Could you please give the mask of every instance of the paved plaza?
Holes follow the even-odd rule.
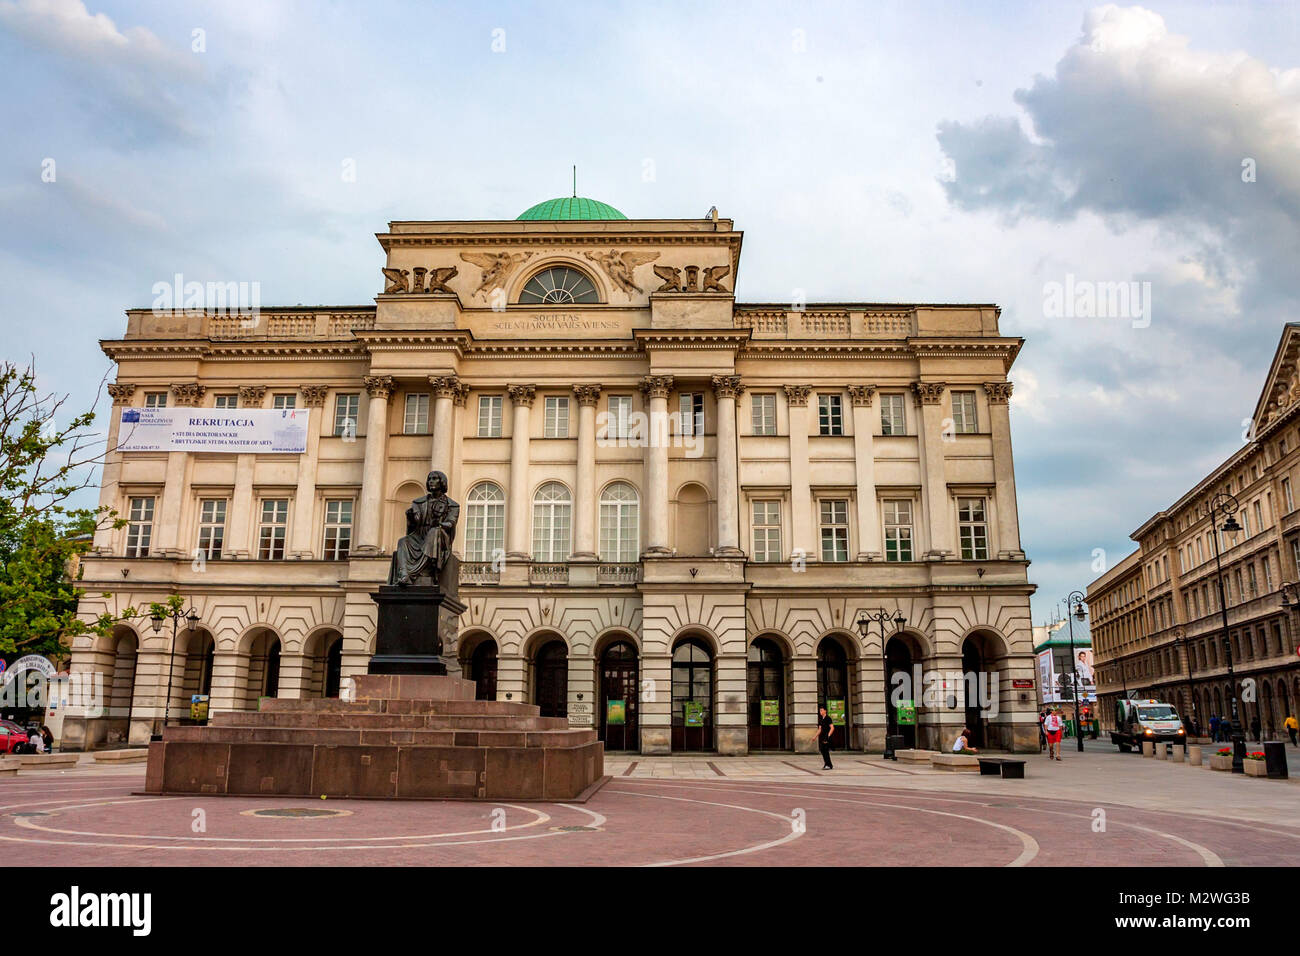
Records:
[[[36,866],[247,865],[795,865],[1198,866],[1293,865],[1300,860],[1300,781],[1256,779],[1112,752],[1094,744],[1084,755],[1069,751],[1060,763],[1029,754],[1027,779],[1013,780],[936,771],[926,766],[883,761],[879,756],[839,753],[834,772],[821,771],[819,758],[785,753],[734,758],[613,755],[606,758],[607,783],[582,803],[400,802],[297,798],[142,797],[143,766],[104,769],[86,758],[74,770],[25,772],[0,783],[0,836],[7,864]]]

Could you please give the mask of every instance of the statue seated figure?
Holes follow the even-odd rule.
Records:
[[[442,587],[443,575],[451,556],[451,548],[459,515],[459,505],[446,495],[448,481],[444,472],[430,471],[425,482],[428,494],[415,500],[406,511],[406,534],[397,544],[391,561],[388,584],[401,587],[418,586]]]

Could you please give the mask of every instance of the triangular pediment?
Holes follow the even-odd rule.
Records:
[[[1300,401],[1300,323],[1286,323],[1264,386],[1253,415],[1253,437],[1260,437]]]

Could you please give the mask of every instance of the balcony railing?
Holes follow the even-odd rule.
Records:
[[[463,562],[460,567],[460,584],[489,585],[499,583],[500,573],[492,562]]]
[[[641,566],[639,562],[632,562],[628,563],[603,563],[599,565],[597,575],[597,583],[601,585],[634,585],[640,581]]]
[[[529,583],[535,585],[562,585],[567,584],[569,575],[567,563],[532,563],[529,568]]]

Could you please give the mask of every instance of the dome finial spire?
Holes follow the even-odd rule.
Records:
[[[573,167],[573,192],[572,194],[575,199],[577,197],[576,188],[576,163]]]

